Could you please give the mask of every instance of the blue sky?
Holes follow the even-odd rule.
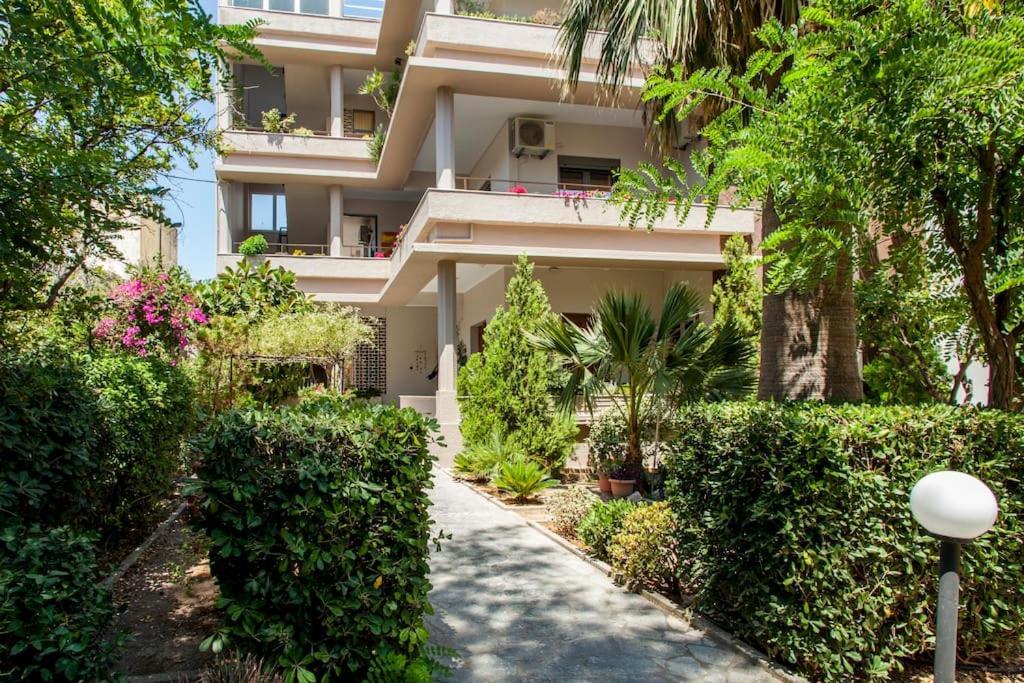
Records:
[[[194,171],[181,161],[172,174],[189,180],[169,179],[168,184],[171,191],[165,205],[170,221],[181,222],[182,226],[179,232],[179,263],[196,279],[208,279],[215,275],[216,232],[215,227],[215,191],[213,165],[213,155],[207,152],[196,157],[199,165]],[[202,103],[197,110],[213,124],[214,108],[212,103]],[[216,0],[201,0],[200,4],[211,15],[216,15]]]

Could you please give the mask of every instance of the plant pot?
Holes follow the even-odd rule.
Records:
[[[599,492],[607,494],[611,494],[611,487],[609,478],[607,474],[603,473],[598,473],[598,482]]]
[[[636,480],[634,479],[625,480],[615,479],[609,479],[612,497],[617,498],[623,498],[632,494],[635,486]]]

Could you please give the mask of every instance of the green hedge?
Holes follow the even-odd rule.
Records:
[[[210,568],[218,581],[226,624],[210,643],[214,648],[235,645],[297,674],[302,670],[335,680],[361,680],[379,651],[418,656],[428,636],[422,618],[427,611],[429,526],[427,489],[431,486],[429,445],[432,425],[412,410],[312,397],[294,408],[236,410],[221,416],[194,441],[198,468],[202,530],[211,537]]]
[[[98,586],[99,579],[92,539],[66,527],[45,528],[9,526],[0,530],[0,678],[14,680],[105,681],[122,636],[107,633],[114,611],[109,592]]]
[[[1010,659],[1024,652],[1024,593],[1019,584],[1024,573],[1024,419],[1019,415],[942,407],[910,408],[840,407],[754,403],[691,406],[681,412],[681,436],[666,461],[668,500],[680,525],[678,548],[682,580],[696,596],[699,609],[723,621],[731,631],[818,680],[883,679],[903,658],[929,652],[933,646],[933,613],[936,590],[937,542],[923,534],[910,515],[908,503],[910,487],[925,473],[950,468],[974,474],[994,488],[1002,509],[995,530],[965,549],[960,642],[963,656]]]

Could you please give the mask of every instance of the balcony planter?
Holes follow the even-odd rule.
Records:
[[[612,491],[609,476],[607,473],[601,472],[598,475],[598,487],[600,492],[606,494],[611,494]]]

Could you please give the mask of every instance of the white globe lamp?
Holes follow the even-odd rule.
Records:
[[[955,674],[961,546],[991,530],[998,515],[998,504],[994,494],[983,482],[967,474],[953,471],[941,471],[927,475],[916,483],[911,492],[910,505],[913,517],[926,531],[941,541],[939,568],[939,595],[936,614],[935,683],[955,683]]]

